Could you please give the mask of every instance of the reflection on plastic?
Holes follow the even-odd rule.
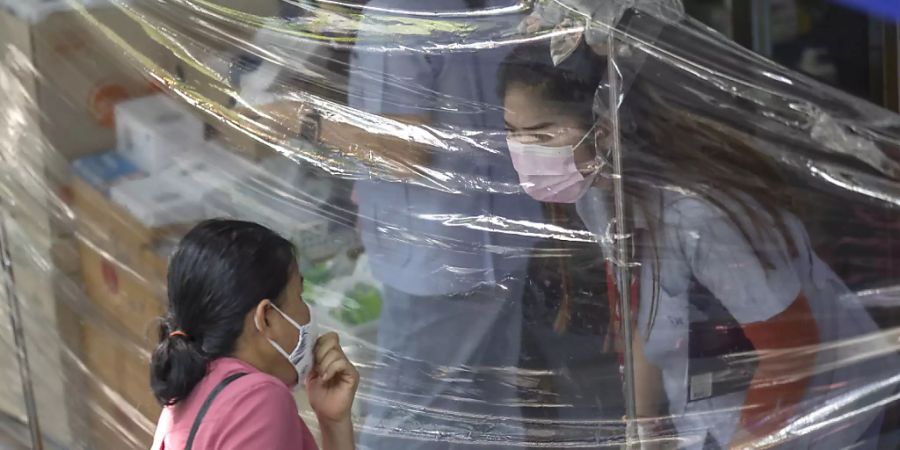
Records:
[[[630,443],[647,448],[895,448],[898,440],[898,347],[900,117],[789,71],[734,44],[685,16],[679,1],[481,0],[260,1],[202,0],[0,2],[0,199],[15,276],[15,284],[45,447],[147,449],[160,410],[149,390],[147,369],[153,324],[165,312],[166,260],[186,228],[205,218],[226,216],[262,222],[294,242],[317,318],[338,333],[364,377],[355,413],[361,449],[604,448]],[[0,411],[11,420],[27,420],[19,382],[0,387]],[[17,344],[4,324],[0,349],[13,361]],[[18,368],[7,364],[3,379],[18,380]]]

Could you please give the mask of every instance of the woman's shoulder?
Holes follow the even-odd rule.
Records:
[[[201,408],[211,394],[225,379],[241,374],[221,390],[207,411],[203,420],[205,425],[198,436],[198,442],[218,442],[226,439],[234,442],[236,432],[241,439],[248,439],[253,442],[250,435],[245,436],[248,421],[255,421],[261,417],[271,426],[281,429],[283,433],[295,433],[302,429],[292,418],[298,418],[296,405],[290,390],[284,383],[244,362],[230,358],[221,358],[212,362],[207,375],[183,403],[165,408],[159,420],[153,448],[159,448],[164,441],[167,447],[182,447]]]
[[[260,405],[270,405],[268,409],[288,410],[296,407],[289,387],[273,376],[258,370],[248,363],[232,358],[221,358],[211,362],[208,373],[188,399],[185,405],[178,407],[174,412],[177,419],[184,414],[191,416],[195,414],[215,389],[227,379],[231,380],[218,394],[213,406],[207,413],[210,420],[230,420],[239,418],[241,412],[234,408],[243,409]]]
[[[661,216],[662,223],[669,236],[681,243],[681,248],[690,248],[701,239],[709,246],[719,246],[721,250],[733,251],[741,244],[748,244],[754,251],[755,256],[763,256],[777,266],[791,265],[798,258],[805,261],[809,256],[809,238],[805,226],[799,218],[788,211],[776,208],[767,208],[750,195],[719,195],[709,198],[692,195],[679,195],[666,198]]]
[[[298,417],[298,410],[290,388],[281,381],[273,376],[249,367],[238,364],[226,371],[211,371],[214,384],[218,384],[225,378],[238,373],[245,374],[234,380],[220,392],[207,416],[211,422],[218,422],[226,426],[245,426],[245,420],[261,420],[273,426],[283,424],[293,428],[296,424],[294,419]]]
[[[221,391],[204,420],[209,422],[208,434],[204,437],[210,448],[233,449],[255,448],[278,449],[312,449],[316,448],[308,429],[300,418],[296,403],[290,388],[277,378],[253,369],[234,381]]]
[[[755,198],[747,194],[738,193],[727,195],[722,193],[706,196],[679,193],[664,196],[661,217],[664,224],[669,225],[678,225],[684,228],[694,229],[716,227],[727,225],[749,229],[774,226],[778,223],[784,223],[793,235],[803,227],[798,217],[786,210],[777,207],[768,208]]]
[[[742,200],[723,196],[709,197],[684,193],[664,195],[662,202],[662,220],[668,224],[675,223],[700,224],[713,220],[724,220],[733,217],[727,212],[742,204]],[[747,207],[757,208],[752,199],[745,199]]]
[[[229,387],[220,394],[224,403],[229,399],[241,399],[245,400],[249,397],[257,397],[262,398],[273,397],[293,400],[290,388],[277,378],[264,372],[260,371],[247,363],[233,358],[222,358],[213,362],[208,377],[208,384],[213,388],[227,378],[235,375],[242,374],[230,383]]]

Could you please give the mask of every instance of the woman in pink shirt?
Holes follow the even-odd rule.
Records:
[[[252,223],[228,220],[214,220],[201,223],[185,236],[171,260],[168,277],[168,313],[160,328],[160,342],[151,359],[151,385],[157,399],[165,406],[156,431],[152,450],[259,450],[317,449],[311,433],[299,416],[291,390],[304,384],[321,429],[323,447],[328,450],[354,449],[353,426],[349,415],[360,377],[345,355],[334,332],[318,337],[310,310],[302,299],[303,279],[298,269],[292,243],[266,228]]]

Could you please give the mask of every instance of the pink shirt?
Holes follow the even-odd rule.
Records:
[[[193,450],[238,450],[255,449],[278,450],[319,450],[312,435],[300,417],[290,390],[285,384],[273,376],[263,373],[241,360],[230,358],[220,358],[212,363],[208,374],[197,386],[186,400],[174,406],[164,408],[158,423],[152,450],[183,450],[191,428],[199,410],[213,389],[224,379],[233,374],[242,372],[247,374],[225,387],[214,400],[200,426],[194,441]]]

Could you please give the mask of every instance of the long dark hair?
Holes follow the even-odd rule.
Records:
[[[211,220],[199,224],[183,238],[171,260],[168,275],[168,311],[160,326],[159,333],[160,342],[152,355],[150,372],[152,389],[157,400],[163,405],[173,405],[185,399],[206,374],[208,364],[215,359],[233,354],[236,342],[243,330],[246,316],[265,298],[278,303],[291,275],[295,262],[294,250],[290,242],[269,229],[254,223],[230,220]]]
[[[763,265],[773,264],[752,237],[761,236],[785,243],[790,251],[796,253],[796,246],[786,224],[784,212],[794,212],[789,192],[790,186],[774,159],[732,124],[709,117],[710,105],[697,95],[685,95],[696,80],[678,70],[656,62],[636,74],[620,108],[625,123],[619,136],[624,147],[622,180],[627,201],[648,219],[650,240],[657,238],[661,220],[659,199],[651,191],[665,188],[689,193],[705,200],[725,214],[753,249]],[[554,65],[547,41],[517,47],[504,62],[499,70],[499,89],[502,97],[510,86],[521,85],[557,105],[559,111],[583,117],[586,127],[604,119],[596,117],[593,108],[596,99],[605,99],[605,95],[597,96],[606,75],[607,60],[582,43],[562,64]],[[659,270],[659,255],[655,255],[656,264],[652,271],[654,292],[650,316],[651,327],[657,307]],[[687,87],[680,91],[674,86]]]

